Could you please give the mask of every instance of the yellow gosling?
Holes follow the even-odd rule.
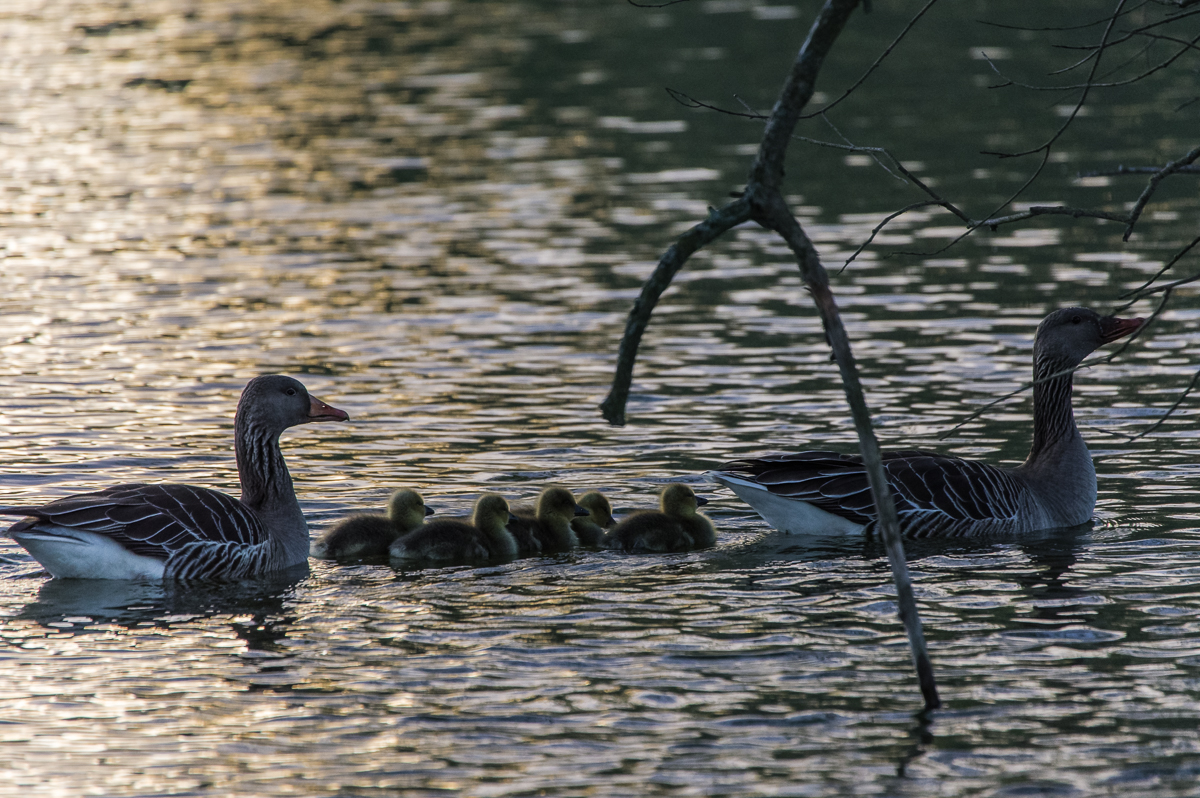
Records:
[[[613,516],[610,502],[603,494],[597,491],[591,491],[580,497],[578,504],[588,511],[588,515],[576,517],[571,520],[571,526],[581,546],[595,547],[599,545],[607,529],[615,523]]]
[[[310,546],[310,556],[321,559],[350,559],[387,555],[389,546],[398,538],[422,525],[433,510],[426,507],[420,494],[412,490],[402,489],[394,492],[390,498],[386,515],[374,514],[358,514],[347,517],[320,535]]]
[[[633,512],[606,533],[600,544],[601,548],[634,553],[654,553],[675,552],[710,547],[716,543],[716,533],[711,521],[697,510],[698,506],[708,503],[706,499],[696,496],[689,486],[673,482],[662,491],[659,511],[646,510]]]
[[[559,487],[552,487],[546,489],[539,495],[535,514],[529,514],[527,510],[516,510],[515,519],[509,523],[509,530],[522,545],[523,553],[548,553],[566,551],[578,546],[579,542],[572,527],[574,517],[586,515],[588,511],[578,505],[570,491]],[[530,540],[537,544],[537,549],[533,550]]]
[[[432,563],[470,562],[512,558],[517,554],[516,542],[506,526],[511,517],[507,502],[498,494],[484,494],[476,503],[470,523],[459,519],[448,519],[429,522],[396,540],[389,548],[391,558],[402,561]]]

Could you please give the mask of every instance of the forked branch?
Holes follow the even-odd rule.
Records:
[[[759,149],[741,198],[721,209],[711,211],[707,219],[689,230],[663,255],[630,312],[620,347],[613,387],[601,406],[605,418],[614,423],[622,423],[639,342],[658,299],[691,254],[737,224],[752,220],[782,236],[795,256],[804,283],[813,296],[843,379],[877,513],[879,530],[885,543],[897,590],[900,616],[907,631],[926,711],[937,708],[940,703],[907,568],[895,507],[882,466],[882,459],[847,336],[816,249],[788,207],[781,192],[784,157],[803,109],[811,98],[822,65],[859,0],[826,0],[797,56],[771,114],[767,119]]]

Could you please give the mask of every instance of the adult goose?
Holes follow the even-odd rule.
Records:
[[[99,491],[65,497],[41,506],[2,506],[0,514],[28,516],[8,529],[8,533],[56,578],[165,579],[245,578],[306,563],[309,547],[308,529],[277,439],[286,428],[313,421],[347,421],[349,415],[311,396],[300,382],[284,375],[267,375],[250,380],[243,392],[235,416],[235,451],[242,491],[240,500],[214,490],[182,484],[122,484]]]
[[[396,539],[414,530],[425,522],[426,517],[433,514],[435,510],[426,506],[420,494],[410,489],[399,489],[390,496],[386,515],[367,513],[354,514],[342,520],[319,536],[310,546],[310,556],[320,559],[348,559],[387,555],[389,547]]]
[[[606,533],[599,543],[601,548],[632,553],[661,553],[686,551],[714,546],[716,541],[715,528],[709,519],[696,509],[708,503],[706,498],[696,496],[691,488],[681,483],[671,483],[660,493],[660,510],[640,510],[629,514]]]
[[[1011,469],[919,450],[884,453],[884,468],[894,496],[903,533],[913,537],[1021,533],[1080,525],[1091,520],[1097,494],[1095,471],[1090,454],[1076,426],[1072,409],[1072,369],[1094,350],[1136,331],[1144,320],[1101,316],[1087,308],[1075,307],[1053,311],[1038,327],[1033,348],[1034,400],[1034,427],[1032,447],[1024,464]],[[860,532],[874,525],[875,512],[861,457],[828,451],[812,451],[728,462],[707,476],[731,489],[776,529],[797,534],[844,534]]]

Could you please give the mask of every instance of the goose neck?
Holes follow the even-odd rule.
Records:
[[[242,502],[257,511],[280,499],[295,498],[291,479],[280,449],[277,434],[271,434],[248,424],[237,424],[235,431],[235,453],[242,491]]]
[[[1026,463],[1031,464],[1046,456],[1049,451],[1065,443],[1070,443],[1081,438],[1074,420],[1072,402],[1073,375],[1070,364],[1035,356],[1033,397],[1034,401],[1033,417],[1034,427],[1033,442]]]

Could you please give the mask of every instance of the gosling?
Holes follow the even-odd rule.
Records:
[[[441,563],[482,561],[513,558],[517,553],[516,541],[506,527],[511,517],[508,505],[504,498],[496,494],[485,494],[476,502],[470,524],[460,519],[436,520],[423,525],[396,540],[389,548],[391,559],[409,562]]]
[[[572,494],[564,488],[552,487],[544,490],[539,496],[536,507],[536,513],[530,513],[526,510],[518,509],[514,514],[515,520],[510,521],[508,528],[518,542],[523,554],[549,553],[565,551],[576,548],[580,543],[572,527],[572,521],[575,517],[588,515],[588,511],[577,504]]]
[[[398,538],[421,526],[434,511],[426,506],[420,494],[412,490],[402,489],[394,492],[389,499],[387,515],[373,514],[357,514],[346,518],[322,534],[310,545],[310,557],[335,560],[362,558],[387,555],[389,546]]]
[[[713,546],[716,541],[715,528],[707,517],[697,511],[697,507],[708,503],[706,499],[696,496],[689,486],[679,483],[671,483],[662,491],[659,511],[642,510],[632,513],[607,532],[600,543],[601,548],[632,553],[660,553],[685,551]]]
[[[588,511],[588,515],[576,517],[571,520],[571,526],[581,546],[594,547],[598,546],[607,529],[615,523],[609,501],[601,492],[591,491],[580,497],[578,504]]]

